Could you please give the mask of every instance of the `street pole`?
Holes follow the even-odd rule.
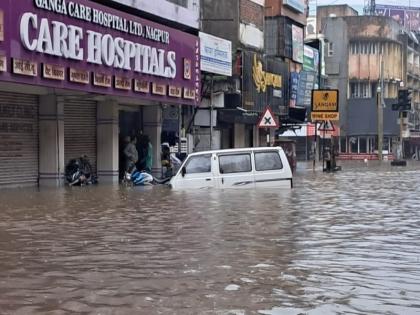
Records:
[[[317,121],[315,121],[314,124],[315,129],[314,134],[315,134],[314,143],[313,161],[313,170],[315,170],[316,166],[317,152],[318,150],[317,141],[318,143],[317,138]]]
[[[382,91],[378,86],[377,93],[377,109],[378,129],[378,157],[379,161],[383,161],[383,126],[383,109],[381,101],[381,95]]]
[[[270,133],[269,128],[266,128],[266,139],[267,147],[270,147]]]
[[[378,135],[378,160],[381,161],[383,160],[383,106],[382,102],[383,84],[383,57],[381,54],[380,60],[381,58],[380,67],[380,81],[377,88],[377,117],[378,123],[377,121]]]
[[[210,150],[214,149],[213,148],[213,91],[214,87],[213,74],[211,74],[211,78],[210,97]]]
[[[404,111],[399,111],[400,125],[400,133],[399,150],[399,156],[396,158],[400,159],[404,159],[403,148],[403,127]]]

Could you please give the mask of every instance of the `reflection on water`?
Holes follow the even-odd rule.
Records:
[[[36,191],[26,190],[0,191],[0,314],[279,314],[283,315],[318,314],[420,314],[420,186],[420,166],[416,165],[403,169],[360,165],[344,165],[344,171],[336,174],[325,174],[300,169],[295,181],[295,189],[288,191],[208,191],[174,192],[164,187],[130,188],[94,187]]]

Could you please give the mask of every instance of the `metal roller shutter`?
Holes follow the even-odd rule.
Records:
[[[38,143],[39,139],[38,116],[38,97],[34,95],[0,92],[0,187],[5,186],[18,186],[37,185],[39,174],[39,147]]]
[[[65,98],[61,100],[64,102],[64,145],[65,149],[64,153],[65,161],[66,166],[69,160],[85,155],[89,158],[91,164],[95,174],[96,174],[97,157],[97,130],[96,126],[97,118],[97,105],[95,101],[86,100],[77,98]]]

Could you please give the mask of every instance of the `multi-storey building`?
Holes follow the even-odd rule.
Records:
[[[282,138],[286,136],[292,137],[297,143],[297,155],[299,159],[308,159],[309,147],[306,135],[306,124],[300,125],[304,123],[307,110],[310,106],[311,96],[312,89],[316,87],[318,79],[318,73],[320,69],[318,47],[312,47],[304,45],[304,30],[307,23],[308,7],[308,1],[301,0],[297,1],[291,1],[267,0],[265,7],[265,36],[266,54],[280,59],[286,63],[288,71],[287,80],[289,83],[286,93],[286,97],[289,108],[288,115],[278,133]],[[289,129],[293,129],[293,132],[288,132]]]
[[[318,16],[328,16],[319,21],[320,29],[328,42],[325,49],[327,83],[330,88],[339,88],[340,96],[340,130],[341,134],[340,149],[341,154],[351,154],[353,159],[357,155],[373,154],[377,152],[378,119],[377,99],[380,95],[383,111],[384,151],[395,154],[400,133],[400,127],[398,123],[398,112],[392,110],[392,104],[397,102],[398,90],[403,87],[414,87],[414,98],[417,99],[418,93],[415,87],[417,83],[416,76],[416,48],[412,35],[402,26],[392,19],[378,16],[355,16],[352,10],[345,8],[343,10],[352,14],[348,16],[339,16],[335,13],[328,15],[323,12],[334,12],[331,7],[318,7]],[[402,136],[409,139],[409,130],[408,121],[404,118]],[[409,76],[407,71],[407,67],[411,68]]]
[[[199,3],[194,1],[168,1],[164,0],[146,1],[89,1],[85,0],[53,1],[2,0],[0,4],[0,185],[56,185],[62,183],[65,166],[70,159],[88,155],[100,182],[118,182],[119,170],[119,149],[123,137],[138,135],[148,135],[151,140],[154,152],[153,171],[159,174],[162,130],[171,122],[161,113],[167,108],[193,108],[200,104],[199,41],[198,37],[199,15]]]
[[[409,114],[408,119],[408,129],[405,134],[406,140],[404,153],[406,157],[413,157],[417,159],[420,159],[419,149],[420,151],[420,33],[416,34],[411,32],[405,34],[405,39],[407,54],[407,77],[406,75],[407,88],[412,91],[412,110]]]
[[[217,129],[221,135],[220,147],[224,148],[231,147],[257,146],[261,144],[266,144],[266,131],[257,129],[258,118],[268,105],[277,116],[284,117],[287,113],[286,92],[287,86],[287,68],[283,61],[275,58],[267,58],[264,53],[264,0],[203,0],[202,5],[202,31],[231,41],[234,61],[233,76],[228,80],[222,78],[215,82],[214,90],[224,92],[224,108],[217,109],[218,119]]]

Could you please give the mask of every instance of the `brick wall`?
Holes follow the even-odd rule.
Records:
[[[264,20],[264,7],[252,1],[248,0],[240,0],[240,18],[241,22],[248,24],[252,24],[256,26],[258,29],[263,30]]]

